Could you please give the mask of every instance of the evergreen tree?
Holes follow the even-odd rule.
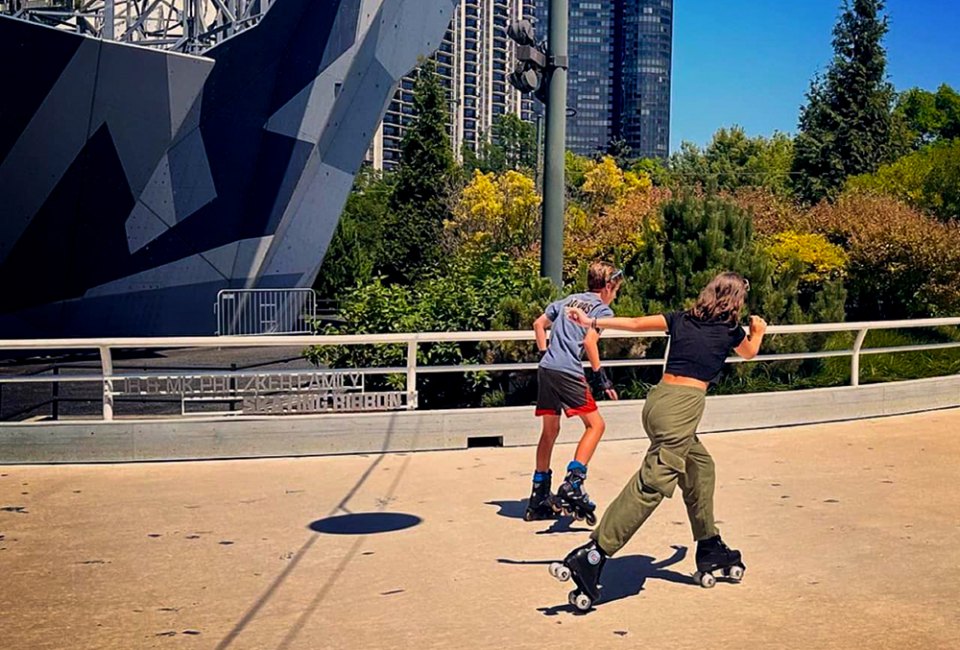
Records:
[[[401,160],[396,175],[396,183],[389,203],[390,215],[388,226],[390,241],[387,245],[387,257],[382,271],[390,281],[409,282],[436,269],[441,261],[441,237],[444,221],[451,217],[448,198],[456,172],[448,131],[449,117],[446,95],[432,61],[427,61],[420,69],[414,86],[413,119],[405,131],[401,146]]]
[[[501,174],[509,170],[520,171],[532,176],[537,166],[537,154],[536,131],[534,125],[521,119],[513,114],[504,114],[496,117],[493,122],[489,138],[481,141],[476,152],[464,143],[462,150],[463,167],[466,178],[471,178],[474,171]]]
[[[370,281],[388,259],[385,246],[388,239],[385,235],[389,214],[388,206],[393,188],[392,174],[385,174],[364,166],[356,176],[353,188],[344,208],[313,287],[322,298],[339,299],[348,291],[360,284]]]
[[[801,110],[793,164],[795,191],[800,200],[812,203],[836,196],[848,176],[873,172],[882,164],[895,158],[898,153],[891,108],[895,97],[893,86],[885,78],[886,59],[882,39],[888,29],[887,16],[881,16],[885,0],[844,0],[843,12],[833,31],[834,59],[825,76],[815,78],[807,95],[807,103]]]

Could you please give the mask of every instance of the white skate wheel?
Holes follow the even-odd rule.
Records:
[[[744,569],[741,567],[736,565],[728,568],[728,575],[731,580],[738,582],[742,580],[744,573]]]
[[[561,582],[569,580],[571,576],[571,570],[565,565],[558,562],[553,562],[549,568],[550,574],[555,578]]]
[[[583,612],[589,611],[592,605],[592,600],[586,593],[580,593],[576,595],[573,603],[574,607]]]
[[[699,583],[701,587],[706,588],[711,588],[715,586],[716,580],[712,573],[707,572],[705,573],[698,573],[694,577]]]

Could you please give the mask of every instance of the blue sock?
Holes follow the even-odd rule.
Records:
[[[568,464],[567,469],[568,472],[575,470],[577,470],[585,474],[587,473],[587,467],[578,461],[574,460]]]
[[[549,470],[545,472],[535,471],[533,478],[533,482],[537,483],[541,483],[551,478],[552,472]]]

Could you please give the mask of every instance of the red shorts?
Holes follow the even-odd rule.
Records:
[[[597,405],[585,379],[582,375],[578,377],[574,375],[551,369],[540,367],[538,371],[538,395],[536,407],[536,416],[551,415],[558,415],[562,412],[568,417],[588,414],[597,410]]]

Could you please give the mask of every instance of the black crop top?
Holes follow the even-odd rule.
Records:
[[[670,347],[665,372],[676,375],[695,378],[708,383],[713,381],[719,374],[730,351],[740,345],[747,335],[739,324],[732,324],[728,321],[701,321],[688,313],[678,311],[664,315],[667,323],[667,330],[670,336]]]

